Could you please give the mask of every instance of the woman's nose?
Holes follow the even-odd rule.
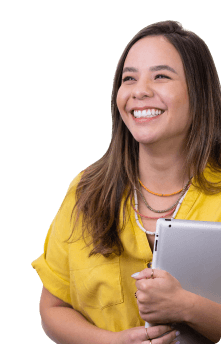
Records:
[[[140,99],[141,100],[145,98],[153,97],[154,93],[153,90],[148,82],[140,82],[135,85],[134,86],[133,90],[132,91],[132,95],[131,93],[132,98],[136,99]]]

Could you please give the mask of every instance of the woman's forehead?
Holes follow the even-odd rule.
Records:
[[[124,67],[144,68],[143,67],[149,68],[158,65],[171,65],[171,67],[175,66],[179,71],[183,71],[183,66],[182,61],[178,52],[174,46],[163,36],[149,36],[141,39],[134,44],[129,51],[124,63]]]

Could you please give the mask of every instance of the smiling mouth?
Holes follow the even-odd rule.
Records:
[[[132,110],[132,115],[136,118],[150,118],[155,117],[162,114],[166,110],[156,109],[146,109],[144,110]]]

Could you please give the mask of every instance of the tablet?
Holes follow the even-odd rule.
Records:
[[[152,268],[165,270],[178,279],[181,284],[182,288],[199,295],[221,304],[221,222],[194,221],[190,220],[164,219],[159,219],[157,222],[152,264]]]
[[[164,219],[159,219],[157,222],[155,240],[153,254],[152,268],[157,269],[165,270],[178,279],[183,289],[184,289],[207,298],[217,303],[221,303],[221,222],[194,221],[190,220]],[[177,338],[181,344],[213,343],[186,325],[182,324],[177,324],[176,329],[179,329],[181,333]]]

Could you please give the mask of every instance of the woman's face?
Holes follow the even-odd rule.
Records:
[[[133,136],[139,143],[146,144],[152,144],[158,142],[166,143],[170,141],[173,145],[182,145],[184,142],[191,124],[191,119],[189,111],[189,100],[186,81],[182,62],[178,52],[171,43],[162,36],[150,36],[142,39],[135,43],[131,48],[125,60],[122,78],[122,83],[118,91],[117,100],[117,104],[121,117]]]

